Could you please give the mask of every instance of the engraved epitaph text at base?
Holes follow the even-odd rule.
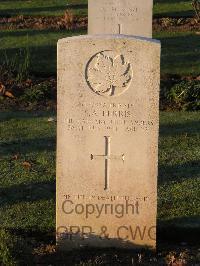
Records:
[[[57,159],[57,238],[58,246],[63,249],[86,247],[119,247],[126,248],[147,247],[154,248],[156,244],[157,183],[158,132],[159,122],[159,90],[160,68],[160,43],[152,39],[131,37],[120,35],[82,36],[63,39],[58,41],[58,104]]]

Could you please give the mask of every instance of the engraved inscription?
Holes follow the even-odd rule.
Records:
[[[96,17],[99,19],[104,18],[104,20],[109,20],[113,21],[116,18],[122,19],[126,17],[127,18],[132,17],[130,18],[134,18],[137,20],[139,19],[136,17],[138,12],[139,12],[138,7],[134,6],[130,8],[131,7],[118,7],[115,5],[110,4],[112,3],[104,3],[105,7],[100,8],[100,14],[96,14]]]
[[[152,194],[144,195],[140,196],[132,195],[115,195],[108,193],[110,194],[104,195],[99,195],[91,194],[93,195],[81,194],[64,194],[63,197],[67,200],[79,200],[83,201],[84,200],[91,201],[95,200],[96,202],[101,201],[113,202],[118,201],[131,201],[129,202],[137,201],[141,201],[146,202],[151,198]]]
[[[110,169],[110,160],[117,160],[119,159],[123,161],[123,163],[125,159],[125,155],[123,154],[118,156],[116,155],[112,155],[111,153],[111,149],[110,145],[111,141],[111,137],[109,136],[105,136],[105,155],[95,155],[91,154],[91,160],[99,158],[101,158],[105,159],[105,183],[104,190],[105,190],[109,189],[109,185]]]
[[[107,103],[103,102],[94,102],[96,103],[88,102],[79,102],[73,107],[80,113],[84,113],[84,117],[80,117],[78,118],[73,116],[69,113],[66,113],[62,121],[68,131],[84,131],[86,130],[95,132],[97,131],[122,132],[130,134],[138,132],[142,133],[149,133],[153,131],[157,126],[158,121],[153,120],[149,117],[150,118],[146,118],[140,117],[139,119],[135,113],[135,106],[131,103],[115,103],[111,102]]]
[[[107,97],[118,96],[124,93],[129,87],[132,81],[133,77],[133,72],[131,64],[125,59],[124,55],[120,54],[116,54],[112,51],[104,51],[99,53],[98,53],[91,58],[88,63],[86,69],[86,80],[89,86],[96,94]]]

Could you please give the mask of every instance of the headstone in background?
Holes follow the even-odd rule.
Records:
[[[58,123],[57,146],[57,237],[58,245],[63,249],[67,249],[83,247],[122,247],[126,248],[145,247],[155,247],[156,243],[157,182],[158,138],[159,114],[160,47],[159,42],[151,39],[129,37],[120,35],[82,36],[63,39],[58,42]]]
[[[130,35],[147,37],[152,38],[152,20],[153,0],[88,0],[88,34],[123,34]]]

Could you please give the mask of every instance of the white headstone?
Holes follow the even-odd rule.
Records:
[[[153,0],[88,0],[88,34],[122,34],[139,36],[148,37],[152,38],[152,18]]]
[[[58,120],[57,155],[57,239],[59,246],[63,249],[77,248],[86,246],[99,247],[122,247],[126,248],[145,247],[155,247],[156,243],[157,184],[157,168],[159,113],[160,48],[160,43],[152,39],[128,37],[120,35],[82,36],[63,39],[58,41]]]

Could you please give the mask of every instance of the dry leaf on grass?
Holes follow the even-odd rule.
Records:
[[[13,94],[11,92],[7,91],[6,90],[4,95],[10,98],[15,98]]]
[[[0,81],[0,95],[2,95],[2,97],[5,93],[5,87]]]
[[[14,95],[10,92],[6,90],[4,85],[0,82],[0,95],[2,96],[6,96],[10,98],[14,98]]]
[[[11,159],[14,160],[18,160],[20,158],[20,154],[16,154],[14,155],[13,155]]]
[[[56,246],[54,245],[50,245],[52,244],[46,245],[42,244],[42,245],[34,249],[33,254],[36,255],[42,256],[43,255],[48,254],[52,254],[56,252]]]
[[[50,122],[56,122],[56,119],[53,117],[49,117],[47,121]]]
[[[30,169],[31,167],[31,163],[30,163],[26,161],[25,160],[22,164],[25,168]]]

